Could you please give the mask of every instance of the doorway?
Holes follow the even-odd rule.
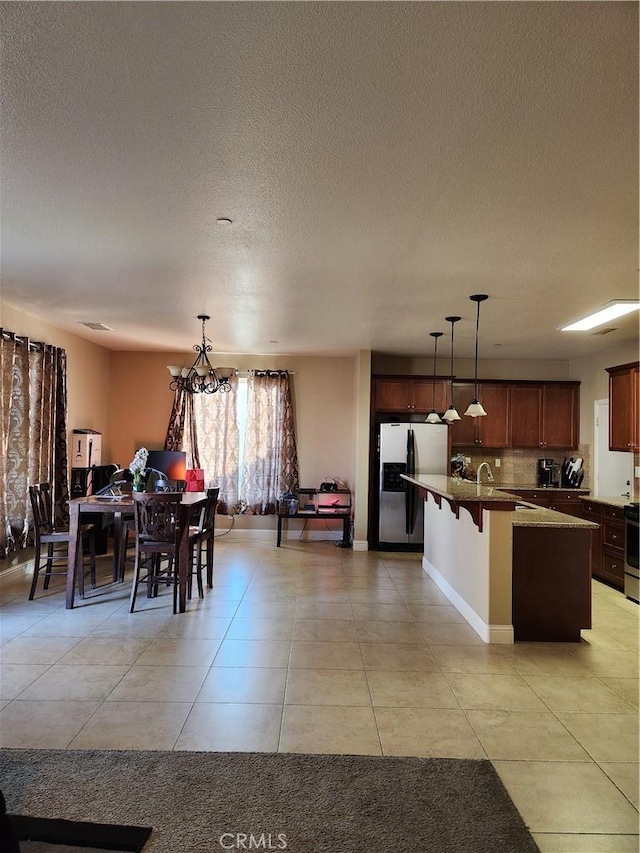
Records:
[[[594,497],[611,497],[630,496],[633,473],[634,455],[630,452],[609,451],[609,403],[608,399],[595,401],[594,424],[594,468],[593,491]]]

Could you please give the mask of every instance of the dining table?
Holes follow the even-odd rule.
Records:
[[[73,609],[75,597],[76,583],[79,573],[84,570],[80,534],[82,521],[81,516],[88,513],[104,513],[112,515],[114,522],[113,582],[120,580],[120,568],[126,544],[124,522],[134,517],[134,502],[131,492],[113,497],[107,496],[88,496],[71,499],[69,503],[69,529],[70,539],[68,553],[68,567],[66,585],[66,609]],[[178,521],[178,613],[186,612],[187,582],[190,566],[189,527],[198,511],[206,505],[207,492],[183,492],[180,504],[180,515]]]

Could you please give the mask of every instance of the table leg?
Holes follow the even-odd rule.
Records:
[[[343,520],[343,546],[347,548],[350,544],[350,521],[351,521],[350,517],[344,517]]]
[[[282,527],[283,517],[282,515],[278,515],[277,538],[277,547],[281,547],[281,541]]]
[[[74,601],[78,555],[82,561],[82,554],[81,547],[79,548],[80,533],[79,514],[79,506],[70,501],[69,508],[70,514],[69,529],[70,539],[68,547],[68,561],[66,585],[66,609],[72,609],[74,605]],[[80,572],[84,568],[80,565]]]
[[[213,570],[214,548],[214,533],[212,530],[206,544],[206,556],[207,588],[213,588]]]

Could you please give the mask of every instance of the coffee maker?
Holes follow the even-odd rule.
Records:
[[[543,458],[538,459],[537,474],[537,485],[541,488],[558,486],[557,478],[556,474],[557,468],[554,463],[554,460],[550,458]]]

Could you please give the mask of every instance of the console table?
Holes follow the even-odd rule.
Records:
[[[293,513],[289,512],[289,500],[279,507],[278,514],[277,537],[277,547],[281,546],[283,520],[292,519],[307,519],[342,520],[343,534],[340,547],[351,547],[351,492],[347,489],[336,489],[328,491],[323,491],[319,489],[302,489],[298,489],[298,510]]]

